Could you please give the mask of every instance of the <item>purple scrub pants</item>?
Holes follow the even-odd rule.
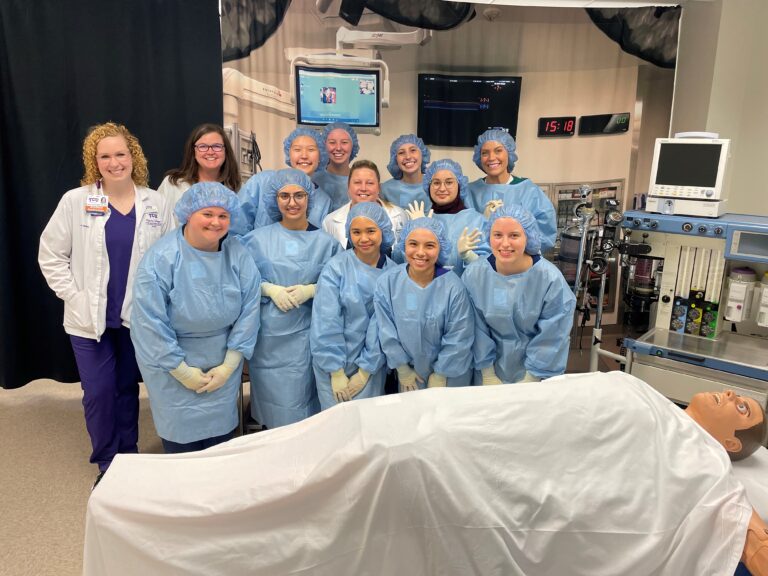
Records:
[[[86,427],[91,440],[93,451],[89,461],[98,465],[100,471],[106,471],[116,453],[137,453],[139,402],[138,398],[140,375],[128,327],[106,329],[100,340],[70,336],[81,380]]]

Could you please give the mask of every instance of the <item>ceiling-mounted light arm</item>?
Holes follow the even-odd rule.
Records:
[[[290,86],[295,88],[295,71],[297,65],[320,66],[325,65],[344,68],[373,68],[381,70],[382,83],[380,96],[381,108],[389,108],[389,95],[390,91],[389,74],[388,66],[384,60],[332,54],[315,54],[313,55],[303,55],[294,57],[291,61],[290,70],[291,68]],[[292,101],[295,102],[295,94],[292,89],[291,96]]]
[[[432,37],[432,30],[419,29],[409,32],[393,32],[371,31],[352,30],[342,26],[337,30],[336,39],[336,53],[341,54],[345,45],[361,47],[359,46],[384,48],[389,47],[398,48],[404,45],[424,45],[430,41]]]

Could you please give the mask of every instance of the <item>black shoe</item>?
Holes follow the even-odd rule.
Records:
[[[93,491],[103,478],[106,471],[105,470],[99,472],[94,483],[92,487],[92,491]]]

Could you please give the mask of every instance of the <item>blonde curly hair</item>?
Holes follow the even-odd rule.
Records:
[[[125,139],[132,158],[133,167],[131,176],[134,183],[140,186],[148,186],[148,168],[146,158],[137,138],[123,125],[110,122],[91,127],[83,142],[83,155],[84,175],[80,182],[81,186],[92,184],[101,179],[96,157],[98,144],[103,138],[121,136]]]

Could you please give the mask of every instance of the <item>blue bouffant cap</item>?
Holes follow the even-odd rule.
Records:
[[[350,227],[353,220],[358,217],[364,217],[374,222],[381,231],[382,235],[382,243],[380,249],[381,253],[387,253],[394,243],[394,235],[391,222],[386,211],[382,206],[375,202],[360,202],[351,207],[346,221],[345,228],[346,237],[350,239]]]
[[[236,194],[221,183],[215,182],[198,182],[189,188],[178,201],[174,209],[175,214],[180,224],[186,224],[192,214],[205,208],[216,207],[225,209],[230,215],[230,227],[235,227],[242,219],[244,223],[244,217],[241,210],[241,206]]]
[[[307,214],[309,214],[313,201],[314,192],[315,188],[309,177],[305,173],[300,170],[292,168],[276,170],[270,178],[265,190],[263,200],[268,214],[274,222],[280,221],[282,216],[277,203],[277,195],[280,190],[286,186],[291,185],[297,185],[308,193]]]
[[[503,206],[492,213],[489,219],[484,225],[484,231],[485,238],[491,239],[491,232],[494,222],[501,218],[509,218],[518,221],[523,228],[526,236],[526,245],[525,252],[530,255],[535,255],[541,253],[541,237],[537,222],[532,214],[521,206],[516,204],[507,206]]]
[[[514,139],[508,132],[501,128],[493,128],[487,130],[478,137],[477,142],[474,148],[473,157],[473,161],[482,171],[481,158],[481,151],[482,147],[485,143],[493,141],[501,143],[505,148],[509,157],[507,171],[511,173],[518,158],[516,151],[516,144]]]
[[[352,142],[352,149],[349,160],[351,162],[358,154],[360,148],[357,135],[353,128],[348,124],[344,122],[333,122],[325,126],[322,133],[322,141],[326,143],[329,135],[333,130],[340,129],[346,131]]]
[[[443,265],[451,255],[452,251],[451,243],[449,242],[445,228],[441,222],[435,218],[420,217],[416,219],[407,221],[400,234],[398,245],[398,250],[405,254],[405,249],[407,238],[414,230],[421,229],[425,229],[430,231],[436,236],[440,248],[437,260],[437,265]]]
[[[430,193],[431,182],[435,174],[441,170],[448,170],[453,173],[459,185],[459,196],[465,201],[469,184],[468,179],[463,173],[460,165],[456,162],[450,159],[441,159],[433,162],[429,165],[425,173],[422,183],[423,188],[427,196],[431,198]]]
[[[429,150],[424,143],[422,139],[413,134],[407,134],[400,136],[391,143],[390,150],[390,161],[386,168],[394,179],[401,179],[403,175],[402,171],[397,163],[397,153],[400,147],[406,144],[415,144],[419,149],[422,156],[422,160],[420,170],[423,175],[431,155]]]
[[[325,169],[328,159],[324,143],[319,132],[312,129],[299,127],[293,130],[285,139],[283,143],[285,162],[288,167],[292,166],[290,159],[290,149],[294,140],[300,136],[307,136],[313,138],[315,141],[319,151],[319,163],[316,171],[321,171]]]

